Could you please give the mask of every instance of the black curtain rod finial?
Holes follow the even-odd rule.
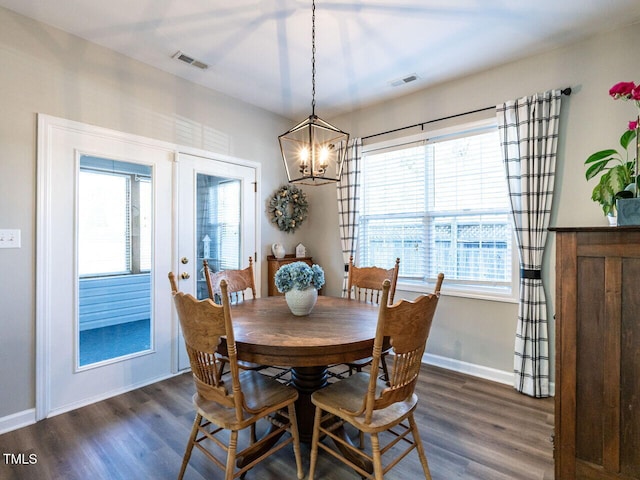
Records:
[[[570,96],[572,92],[572,88],[570,87],[569,87],[562,89],[561,92],[564,95]]]

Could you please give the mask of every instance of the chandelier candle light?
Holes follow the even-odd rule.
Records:
[[[297,183],[309,185],[319,185],[340,181],[349,134],[319,118],[315,113],[315,0],[312,1],[312,111],[310,116],[288,131],[278,137],[289,183]]]

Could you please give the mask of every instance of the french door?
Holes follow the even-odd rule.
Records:
[[[172,203],[172,169],[175,152],[169,145],[56,118],[40,115],[38,153],[37,330],[37,386],[36,419],[63,412],[169,376],[172,371],[172,341],[171,298],[166,293],[167,273],[171,268]],[[145,325],[134,336],[141,337],[140,344],[128,346],[134,335],[128,328],[139,320]]]
[[[203,260],[207,260],[210,269],[214,271],[245,268],[248,264],[249,256],[255,259],[257,248],[256,214],[257,182],[256,167],[241,165],[220,159],[180,153],[178,157],[178,237],[177,241],[178,263],[177,273],[179,289],[202,299],[208,296],[204,275]],[[185,369],[190,367],[181,333],[179,333],[178,350],[178,369]],[[259,262],[256,262],[255,275],[258,292],[260,275]]]
[[[167,272],[174,271],[180,276],[181,290],[197,293],[200,284],[203,255],[219,268],[240,268],[256,250],[256,196],[254,192],[257,168],[178,152],[175,145],[47,116],[38,117],[38,176],[36,326],[36,420],[52,416],[165,378],[188,366],[171,298]]]

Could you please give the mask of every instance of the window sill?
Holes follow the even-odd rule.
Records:
[[[512,293],[508,292],[506,288],[495,287],[497,288],[482,286],[470,286],[455,284],[447,284],[446,277],[440,294],[444,296],[458,297],[489,301],[518,304],[520,299]],[[433,293],[434,284],[417,284],[398,282],[395,292],[400,291],[415,292],[421,294]]]

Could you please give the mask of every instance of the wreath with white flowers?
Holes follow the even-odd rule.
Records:
[[[308,203],[305,193],[300,189],[293,185],[286,185],[279,188],[274,194],[269,202],[269,212],[271,216],[271,222],[275,224],[280,230],[289,233],[293,233],[303,222],[307,218],[308,210]]]

